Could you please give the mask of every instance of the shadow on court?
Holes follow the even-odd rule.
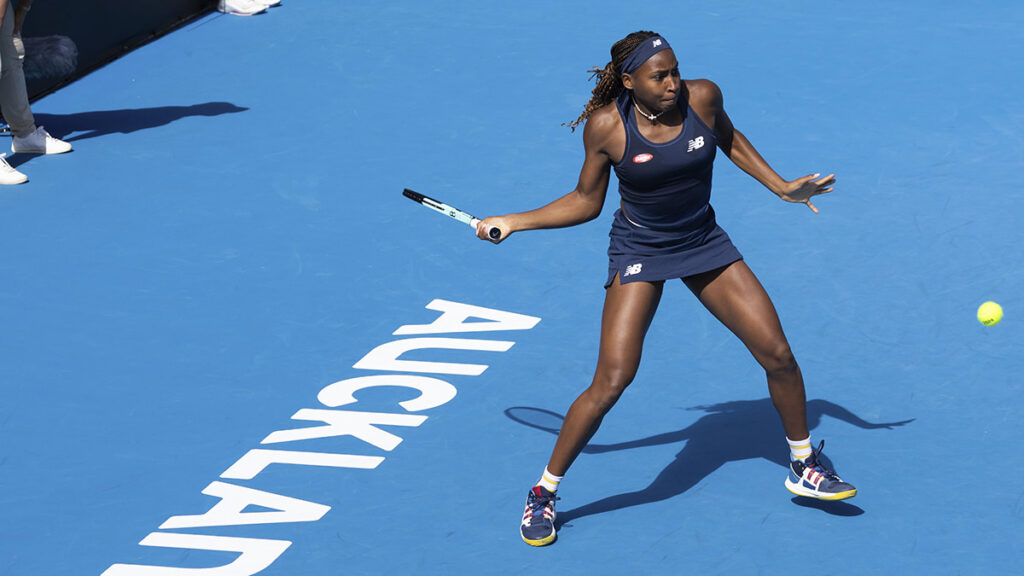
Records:
[[[686,492],[726,463],[755,458],[763,458],[784,468],[788,467],[788,453],[780,444],[783,433],[778,415],[769,398],[735,401],[690,408],[708,413],[686,428],[641,439],[613,444],[588,444],[583,451],[589,455],[686,441],[686,445],[648,486],[642,490],[611,496],[558,514],[560,525],[582,517],[664,500]],[[889,429],[909,423],[914,419],[888,423],[870,423],[839,405],[823,400],[809,400],[807,404],[808,427],[813,431],[826,415],[863,429]],[[521,424],[555,434],[559,432],[563,416],[554,412],[534,407],[512,407],[505,411],[506,416]],[[837,516],[854,516],[863,514],[864,510],[846,502],[827,502],[797,497],[792,500],[800,506],[815,508]],[[823,464],[832,465],[823,455]]]
[[[66,114],[34,114],[36,125],[45,127],[48,133],[57,138],[71,142],[119,133],[124,134],[160,127],[184,118],[198,116],[212,117],[224,114],[244,112],[247,108],[224,102],[209,102],[185,106],[169,106],[134,109],[107,110]],[[32,158],[33,155],[18,154],[7,157],[11,166],[17,166]]]

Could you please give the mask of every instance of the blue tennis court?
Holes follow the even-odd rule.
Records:
[[[1012,54],[1024,52],[1024,6],[1011,3],[860,2],[853,6],[798,2],[505,3],[289,0],[266,14],[243,19],[214,12],[33,103],[37,123],[76,148],[62,157],[7,156],[31,181],[0,190],[0,575],[168,575],[475,574],[775,574],[796,570],[843,574],[1011,574],[1024,562],[1024,425],[1023,236],[1024,84]],[[836,172],[837,191],[816,201],[820,215],[777,199],[720,154],[712,201],[719,219],[773,299],[807,382],[809,424],[840,474],[859,488],[858,497],[838,503],[808,502],[785,491],[787,445],[757,362],[680,282],[668,282],[638,376],[561,484],[558,543],[540,550],[523,544],[517,531],[526,491],[541,474],[567,407],[590,382],[597,356],[609,225],[617,200],[614,177],[602,217],[576,228],[517,234],[498,247],[475,239],[470,228],[419,207],[399,194],[409,187],[482,216],[537,208],[573,189],[582,161],[581,135],[566,128],[590,97],[587,69],[607,63],[611,44],[633,30],[655,30],[672,41],[684,78],[711,78],[722,88],[731,118],[782,176]],[[986,299],[1001,303],[1007,314],[998,326],[982,327],[974,313]]]

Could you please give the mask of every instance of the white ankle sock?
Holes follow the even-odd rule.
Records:
[[[564,476],[554,476],[546,467],[540,479],[536,485],[541,486],[553,493],[557,491],[558,487]]]
[[[796,441],[786,438],[791,450],[791,461],[795,461],[797,460],[804,461],[812,454],[811,441],[810,435],[806,440],[800,440]]]

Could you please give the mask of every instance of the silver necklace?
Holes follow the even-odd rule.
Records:
[[[670,109],[664,110],[656,114],[648,114],[641,110],[634,99],[634,106],[638,113],[649,120],[649,121],[654,122],[662,115]]]

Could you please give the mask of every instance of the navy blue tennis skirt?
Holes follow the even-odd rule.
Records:
[[[622,284],[637,281],[655,282],[695,275],[725,266],[743,258],[726,233],[712,218],[709,224],[698,229],[680,232],[665,232],[652,230],[631,223],[619,208],[615,213],[610,233],[608,278],[604,288],[610,287],[617,273]]]

